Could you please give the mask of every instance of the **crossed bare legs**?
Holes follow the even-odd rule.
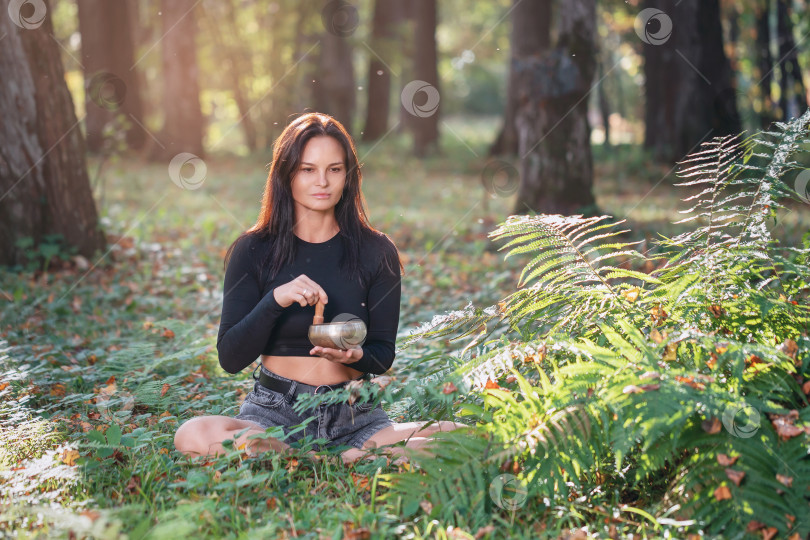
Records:
[[[176,449],[190,457],[203,456],[214,456],[228,452],[221,443],[232,438],[237,449],[243,446],[248,455],[259,455],[269,451],[285,453],[290,449],[289,445],[273,437],[249,439],[250,435],[265,434],[265,429],[253,422],[220,415],[211,415],[192,418],[181,425],[175,434],[174,441]],[[379,447],[385,453],[398,459],[407,459],[410,452],[426,452],[423,448],[429,443],[431,436],[440,431],[450,431],[466,425],[450,421],[439,421],[434,423],[422,422],[396,423],[375,433],[364,445],[362,449],[352,448],[345,451],[341,454],[344,463],[352,463],[367,455],[369,450]],[[389,446],[401,441],[406,441],[405,447],[399,446]]]

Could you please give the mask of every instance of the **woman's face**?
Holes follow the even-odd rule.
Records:
[[[295,203],[296,215],[303,211],[332,212],[340,198],[346,181],[346,172],[345,156],[343,148],[337,140],[329,136],[317,136],[312,138],[306,143],[298,169],[294,172],[291,184],[292,194]]]

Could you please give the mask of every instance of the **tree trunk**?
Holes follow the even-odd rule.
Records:
[[[643,8],[656,8],[664,12],[646,24],[650,43],[644,43],[646,90],[645,117],[646,121],[645,146],[651,149],[658,160],[670,163],[680,160],[705,139],[741,132],[741,124],[736,103],[736,90],[731,69],[724,51],[719,0],[702,0],[698,2],[683,2],[679,0],[645,0]],[[669,39],[663,39],[667,26],[660,25],[667,20],[671,22]],[[655,42],[660,37],[663,43]]]
[[[774,106],[772,94],[773,72],[773,57],[771,52],[770,9],[771,0],[758,0],[756,8],[756,49],[758,54],[757,58],[760,100],[760,121],[762,129],[767,129],[774,120],[773,110]]]
[[[356,104],[356,85],[352,57],[352,47],[348,36],[344,37],[326,30],[322,35],[320,49],[320,77],[316,79],[316,104],[318,111],[328,114],[336,118],[351,133],[353,129],[353,121]]]
[[[15,25],[7,12],[8,2],[3,2],[0,20],[0,34],[5,36],[0,52],[0,108],[4,115],[0,127],[0,265],[17,264],[25,261],[25,250],[17,245],[20,240],[30,238],[37,246],[46,235],[60,235],[67,245],[76,247],[79,254],[90,257],[103,248],[106,241],[100,229],[86,169],[84,141],[65,80],[58,46],[54,39],[49,6],[45,3],[45,19],[38,28],[24,29]]]
[[[407,120],[414,139],[414,155],[421,157],[438,150],[439,135],[438,126],[440,114],[440,97],[438,75],[436,42],[437,10],[436,0],[413,0],[412,4],[415,26],[414,80],[406,84],[401,98],[406,103],[402,104],[410,114]]]
[[[164,124],[160,139],[166,147],[160,150],[155,149],[153,156],[159,159],[170,159],[182,152],[188,152],[200,157],[204,155],[203,142],[204,123],[199,98],[198,66],[195,40],[197,29],[193,0],[161,0],[164,37],[161,42],[162,50],[162,71],[164,83],[163,103],[164,117]]]
[[[362,137],[363,141],[376,141],[387,133],[390,110],[391,75],[387,63],[392,61],[396,44],[394,40],[394,26],[398,19],[399,5],[392,0],[375,0],[374,13],[372,24],[371,51],[368,74],[368,97],[365,124]]]
[[[793,26],[790,16],[789,0],[777,0],[777,33],[779,46],[780,100],[780,118],[784,121],[800,116],[808,104],[797,55],[797,49],[793,34]]]
[[[513,7],[510,15],[512,24],[510,62],[505,104],[503,124],[495,140],[489,150],[489,156],[517,154],[518,146],[518,139],[515,124],[515,113],[517,108],[515,80],[516,76],[515,66],[522,58],[533,55],[546,50],[550,47],[550,22],[552,14],[552,3],[547,1],[537,1],[513,0]]]
[[[596,23],[595,0],[569,0],[558,11],[559,42],[555,48],[515,60],[517,98],[516,125],[519,144],[521,181],[514,213],[536,212],[570,214],[582,212],[591,214],[595,209],[595,200],[592,193],[593,173],[590,139],[590,129],[587,118],[588,102],[587,98],[596,68]],[[535,32],[544,33],[550,31],[547,21],[543,27],[535,28]]]
[[[127,0],[112,1],[100,0],[78,0],[79,27],[81,36],[81,59],[85,80],[85,100],[86,114],[85,121],[87,149],[92,152],[102,152],[104,128],[119,114],[123,114],[129,124],[126,134],[127,145],[133,149],[143,148],[146,135],[138,123],[143,124],[143,105],[137,73],[133,68],[135,61],[130,4]]]

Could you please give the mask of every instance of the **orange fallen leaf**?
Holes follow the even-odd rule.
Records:
[[[636,287],[629,289],[621,292],[621,294],[627,301],[631,303],[635,302],[638,298],[640,294],[640,288]]]
[[[793,479],[792,477],[789,477],[785,475],[777,474],[776,477],[778,481],[787,487],[792,487]]]
[[[85,510],[80,512],[80,515],[88,518],[92,521],[90,522],[95,522],[100,516],[101,514],[99,512],[91,510]]]
[[[695,381],[693,377],[675,376],[676,381],[681,382],[697,390],[705,390],[705,384]]]
[[[713,493],[716,500],[719,501],[730,499],[732,498],[731,492],[727,486],[723,485],[717,488]]]
[[[57,383],[51,387],[50,394],[51,396],[55,396],[60,397],[65,395],[65,386],[61,383]]]
[[[762,531],[763,537],[764,540],[770,540],[776,536],[778,529],[775,527],[768,527]]]
[[[737,462],[739,456],[730,457],[725,454],[718,454],[717,459],[718,463],[722,466],[730,466]]]
[[[501,388],[498,384],[498,383],[489,379],[488,378],[485,385],[485,389],[497,389]]]
[[[715,434],[720,432],[722,428],[722,424],[720,420],[716,417],[711,418],[703,421],[701,425],[704,431],[710,434]]]
[[[175,337],[175,333],[171,330],[167,328],[164,328],[164,330],[162,334],[162,337],[169,339],[171,339]]]
[[[79,452],[76,450],[69,449],[62,452],[60,456],[60,460],[64,463],[69,466],[74,466],[76,463],[76,461],[80,456]]]
[[[457,387],[451,382],[446,382],[443,386],[442,392],[445,394],[449,394],[457,391]]]
[[[776,348],[794,360],[796,359],[798,351],[798,345],[794,340],[790,339],[786,339]]]
[[[171,386],[167,383],[163,383],[160,395],[162,398],[166,394],[170,387]]]

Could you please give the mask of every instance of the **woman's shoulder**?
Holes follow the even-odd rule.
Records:
[[[243,264],[264,256],[271,244],[270,238],[265,235],[261,235],[254,232],[246,232],[238,236],[232,244],[229,250],[226,262],[229,264],[234,263],[239,264]]]
[[[373,230],[368,232],[367,239],[368,245],[366,253],[373,255],[368,259],[377,261],[377,270],[384,267],[396,272],[400,271],[400,260],[398,248],[390,236],[380,231]]]
[[[369,249],[381,255],[389,256],[398,253],[397,247],[389,235],[381,231],[375,230],[368,230],[366,233],[366,241]]]

